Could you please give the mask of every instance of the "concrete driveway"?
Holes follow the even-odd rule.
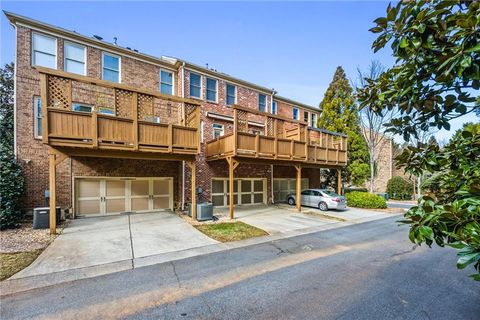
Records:
[[[235,209],[235,215],[236,219],[264,230],[271,234],[280,233],[316,227],[343,221],[353,221],[366,218],[374,220],[387,217],[388,213],[355,208],[349,208],[339,211],[334,210],[322,211],[316,208],[302,207],[302,211],[300,214],[294,207],[282,204],[271,206],[262,205],[248,206],[237,206]],[[227,209],[217,209],[217,213],[227,216]]]
[[[136,214],[86,218],[74,220],[54,242],[27,268],[16,274],[13,278],[20,278],[93,266],[122,261],[128,261],[137,258],[209,245],[218,242],[206,236],[174,213],[169,212],[137,213]]]

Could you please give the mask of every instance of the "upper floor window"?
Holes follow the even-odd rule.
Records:
[[[82,75],[86,75],[86,47],[81,45],[69,42],[64,42],[64,69],[65,71]]]
[[[309,123],[309,119],[310,121],[309,116],[309,112],[305,111],[304,112],[304,123],[305,121],[308,125]]]
[[[206,97],[207,101],[216,102],[217,102],[217,89],[218,81],[215,79],[207,78],[206,81]]]
[[[234,105],[236,102],[236,88],[234,85],[228,84],[226,86],[226,104],[230,106]]]
[[[277,103],[276,101],[272,101],[271,109],[271,113],[275,115],[277,114]]]
[[[160,70],[160,89],[161,93],[172,95],[173,95],[173,73],[168,71],[162,70]]]
[[[39,96],[35,96],[34,99],[34,119],[35,117],[34,124],[34,137],[37,138],[41,138],[42,136],[42,112],[41,99]]]
[[[258,109],[259,111],[264,112],[266,111],[266,95],[262,94],[259,94]]]
[[[311,126],[315,128],[317,128],[317,114],[313,113],[312,112]]]
[[[219,137],[224,135],[224,126],[221,124],[214,123],[212,126],[213,132],[212,131],[213,139],[215,139]]]
[[[103,52],[102,56],[102,79],[109,81],[120,83],[120,57],[107,53]]]
[[[292,115],[294,120],[299,120],[299,109],[295,107],[292,110]]]
[[[73,111],[82,112],[91,113],[93,109],[93,106],[91,105],[80,103],[78,103],[74,102],[73,104],[72,102],[72,109]],[[101,113],[108,114],[108,113],[101,112]]]
[[[190,97],[199,98],[200,100],[201,96],[201,77],[199,74],[191,73],[190,74]]]
[[[57,52],[57,42],[56,38],[37,33],[33,33],[32,38],[32,64],[36,66],[48,67],[49,68],[56,69],[57,65],[57,58],[56,60]]]

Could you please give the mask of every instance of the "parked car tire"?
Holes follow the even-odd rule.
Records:
[[[295,200],[291,197],[290,196],[287,200],[287,203],[292,206],[295,205]]]
[[[323,211],[327,211],[328,209],[328,207],[326,203],[322,201],[322,203],[321,201],[318,205],[319,210]]]

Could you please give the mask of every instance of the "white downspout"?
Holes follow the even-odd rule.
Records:
[[[274,174],[273,172],[274,168],[273,164],[269,166],[271,166],[271,200],[273,205],[275,203],[274,198],[273,184]]]
[[[181,207],[182,211],[185,210],[185,161],[182,161],[182,196]],[[185,94],[184,89],[185,91],[184,84],[184,74],[185,62],[183,62],[181,68],[181,97],[184,98],[185,96]]]

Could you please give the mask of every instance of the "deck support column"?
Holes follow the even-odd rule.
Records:
[[[341,195],[342,186],[341,169],[336,169],[337,173],[337,194]]]
[[[298,211],[301,212],[301,174],[302,168],[300,164],[296,165],[295,164],[296,174],[296,206]]]
[[[67,155],[52,148],[49,148],[49,154],[48,152],[49,160],[49,194],[50,192],[49,205],[50,210],[49,213],[49,218],[50,234],[56,234],[56,185],[55,187],[56,179],[56,166],[68,157]]]
[[[54,153],[50,153],[49,156],[49,197],[50,195],[49,202],[50,209],[49,220],[50,234],[52,235],[56,234],[56,190],[55,186],[56,176],[56,156]]]
[[[234,171],[240,163],[235,159],[231,157],[227,157],[226,159],[229,167],[229,217],[230,219],[234,219]]]
[[[195,220],[197,219],[197,205],[196,184],[196,166],[195,161],[189,161],[185,163],[187,163],[191,171],[191,209],[192,219]]]

